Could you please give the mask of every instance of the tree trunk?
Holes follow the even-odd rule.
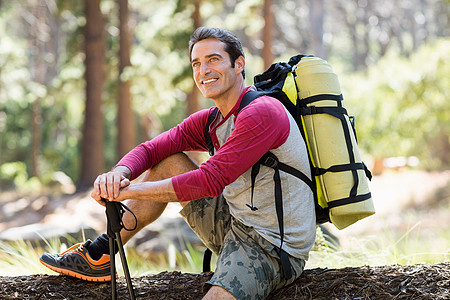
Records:
[[[43,37],[47,32],[46,20],[48,19],[47,9],[46,4],[40,1],[33,6],[33,13],[35,17],[35,21],[30,30],[32,43],[33,54],[31,58],[31,67],[32,80],[43,85],[45,84],[46,70],[46,65],[43,60],[45,53],[45,40]],[[31,176],[39,177],[40,173],[39,166],[39,160],[42,136],[41,130],[42,125],[41,100],[38,96],[32,104],[31,131],[32,135],[32,139],[30,155],[31,164],[30,165]]]
[[[200,11],[202,0],[194,0],[194,8],[195,8],[192,16],[193,20],[194,29],[198,28],[198,27],[202,26],[202,20],[201,16]]]
[[[265,23],[263,30],[263,34],[262,38],[264,45],[262,50],[262,54],[264,65],[264,70],[267,70],[274,61],[274,55],[272,50],[273,38],[273,31],[275,23],[274,17],[272,0],[264,0],[263,12]]]
[[[359,64],[360,58],[359,60],[361,50],[360,49],[361,44],[358,37],[358,33],[356,29],[358,25],[358,20],[356,16],[354,18],[348,16],[352,16],[356,15],[357,7],[353,7],[350,9],[342,3],[337,2],[337,13],[342,15],[346,24],[345,28],[346,27],[348,31],[352,45],[351,49],[352,67],[353,71],[357,71],[359,68]]]
[[[191,92],[188,94],[187,99],[187,103],[186,112],[187,116],[191,115],[192,114],[200,109],[200,101],[199,103],[200,96],[200,92],[195,83],[194,81],[193,84]],[[195,0],[194,3],[194,7],[195,7],[194,11],[192,15],[192,19],[194,28],[194,30],[202,25],[202,21],[200,11],[201,4],[202,0]]]
[[[31,177],[39,177],[40,173],[39,165],[39,161],[41,142],[42,138],[41,137],[42,118],[41,111],[41,99],[36,99],[32,104],[32,114],[31,121],[32,141],[30,157],[31,161]]]
[[[327,54],[323,39],[324,32],[324,28],[323,28],[325,12],[324,0],[310,0],[310,13],[311,35],[312,46],[314,55],[326,59]]]
[[[132,101],[130,91],[130,86],[131,84],[129,80],[125,80],[121,77],[126,67],[131,66],[130,58],[131,36],[128,19],[129,20],[128,0],[119,0],[119,20],[120,38],[119,61],[119,87],[118,110],[118,118],[117,122],[118,128],[118,153],[119,159],[135,146],[136,141],[135,118],[132,106]]]
[[[80,191],[90,187],[98,174],[104,170],[103,141],[104,122],[101,108],[102,100],[102,94],[104,82],[104,67],[105,63],[104,52],[105,44],[103,30],[103,17],[100,10],[100,0],[84,0],[85,9],[86,23],[84,30],[85,41],[84,45],[85,49],[85,70],[86,92],[86,102],[82,141],[82,151],[81,174],[77,189]]]
[[[201,94],[194,81],[193,81],[191,92],[187,96],[187,101],[186,112],[187,116],[188,116],[200,110],[200,96]],[[194,0],[194,10],[192,14],[192,18],[194,30],[202,25],[202,20],[200,11],[202,0]],[[201,162],[201,154],[197,152],[189,152],[188,154],[190,158],[198,164],[202,163]]]

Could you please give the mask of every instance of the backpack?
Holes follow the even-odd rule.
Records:
[[[276,156],[269,151],[253,166],[251,172],[252,198],[255,180],[261,165],[273,168],[275,185],[275,204],[280,232],[281,243],[278,248],[286,278],[290,278],[290,269],[285,261],[287,257],[282,249],[284,234],[282,196],[279,172],[284,171],[303,180],[313,190],[317,224],[330,222],[340,229],[345,228],[359,220],[375,213],[367,178],[371,179],[372,175],[361,159],[357,143],[353,117],[349,117],[343,103],[343,99],[337,77],[328,63],[320,58],[308,55],[298,55],[293,57],[287,62],[274,63],[268,70],[254,77],[254,85],[257,91],[250,91],[245,94],[238,109],[238,113],[247,105],[260,96],[267,95],[278,99],[286,108],[295,120],[308,148],[309,158],[313,180],[298,170],[280,162]],[[214,155],[214,148],[209,132],[209,128],[218,112],[217,107],[209,117],[204,133],[210,155]],[[255,210],[252,199],[250,209]]]

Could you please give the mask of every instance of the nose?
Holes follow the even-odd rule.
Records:
[[[209,74],[211,71],[208,65],[209,64],[203,63],[200,66],[199,71],[201,76]]]

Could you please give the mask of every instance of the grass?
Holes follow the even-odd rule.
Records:
[[[43,239],[37,243],[22,240],[12,241],[0,241],[0,276],[15,276],[37,274],[50,274],[52,275],[57,274],[44,266],[38,261],[43,252],[60,253],[64,251],[72,245],[81,241],[75,241],[69,237],[65,237],[70,245],[63,243],[58,239],[53,239],[49,241]],[[177,270],[186,273],[199,273],[202,271],[203,253],[203,248],[195,248],[189,243],[184,251],[177,251],[173,245],[169,246],[167,253],[151,254],[143,254],[138,252],[133,248],[125,248],[128,267],[132,276],[142,276],[167,271]],[[123,276],[123,270],[119,254],[116,255],[116,266],[118,274]],[[216,260],[212,258],[212,265],[214,265]]]
[[[14,276],[36,274],[56,274],[43,266],[39,261],[40,256],[45,252],[58,253],[65,251],[70,246],[79,242],[68,236],[64,236],[64,240],[68,243],[61,243],[62,239],[52,238],[51,240],[41,239],[40,241],[34,242],[22,240],[8,241],[0,241],[0,276]]]
[[[130,270],[131,276],[143,276],[157,273],[165,271],[172,271],[176,270],[185,273],[200,273],[202,270],[203,256],[204,248],[196,248],[189,244],[188,244],[186,250],[178,251],[173,245],[169,246],[166,253],[150,254],[143,254],[138,252],[133,248],[127,249],[127,259]],[[212,264],[213,266],[216,260],[212,260]]]
[[[338,247],[326,242],[325,238],[320,236],[320,231],[319,231],[315,246],[310,253],[310,258],[307,264],[307,268],[325,267],[334,268],[364,266],[401,265],[426,264],[432,264],[450,261],[450,228],[435,229],[431,235],[428,229],[424,233],[421,229],[421,223],[416,223],[404,232],[396,232],[388,229],[384,229],[383,234],[379,234],[365,237],[351,237],[346,239],[344,244]]]
[[[394,214],[384,215],[377,215],[366,219],[364,234],[354,234],[353,228],[358,228],[359,222],[349,228],[348,234],[337,233],[341,246],[336,247],[326,241],[319,230],[316,240],[316,244],[310,254],[310,258],[306,267],[311,268],[321,267],[338,268],[353,266],[371,266],[394,265],[432,264],[450,261],[450,228],[448,224],[450,208],[450,181],[422,203],[414,205],[414,201],[407,207]]]
[[[424,263],[431,264],[450,260],[450,228],[443,227],[439,230],[434,230],[432,235],[429,231],[422,232],[420,223],[416,223],[403,233],[386,230],[384,234],[375,236],[368,236],[364,238],[350,238],[345,241],[345,245],[335,246],[329,242],[322,232],[318,229],[316,243],[310,254],[310,258],[307,264],[307,268],[325,267],[332,268],[338,268],[356,266],[374,266],[398,264],[405,265]],[[36,244],[21,240],[9,242],[0,242],[0,276],[12,276],[38,274],[56,274],[40,264],[39,259],[40,255],[45,252],[60,253],[76,242],[68,238],[69,246],[57,239],[45,240]],[[187,249],[178,252],[174,246],[170,246],[166,253],[155,254],[151,255],[138,253],[134,248],[126,248],[127,259],[130,272],[133,277],[154,274],[164,271],[178,270],[184,273],[198,273],[202,271],[203,249],[187,245]],[[116,257],[116,264],[119,275],[124,276],[119,256]],[[216,259],[213,254],[213,267]]]

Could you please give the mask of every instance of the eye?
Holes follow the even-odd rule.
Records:
[[[220,59],[217,57],[211,57],[210,60],[212,62],[218,61]]]
[[[198,62],[193,62],[192,65],[193,68],[195,68],[199,66],[201,64]]]

